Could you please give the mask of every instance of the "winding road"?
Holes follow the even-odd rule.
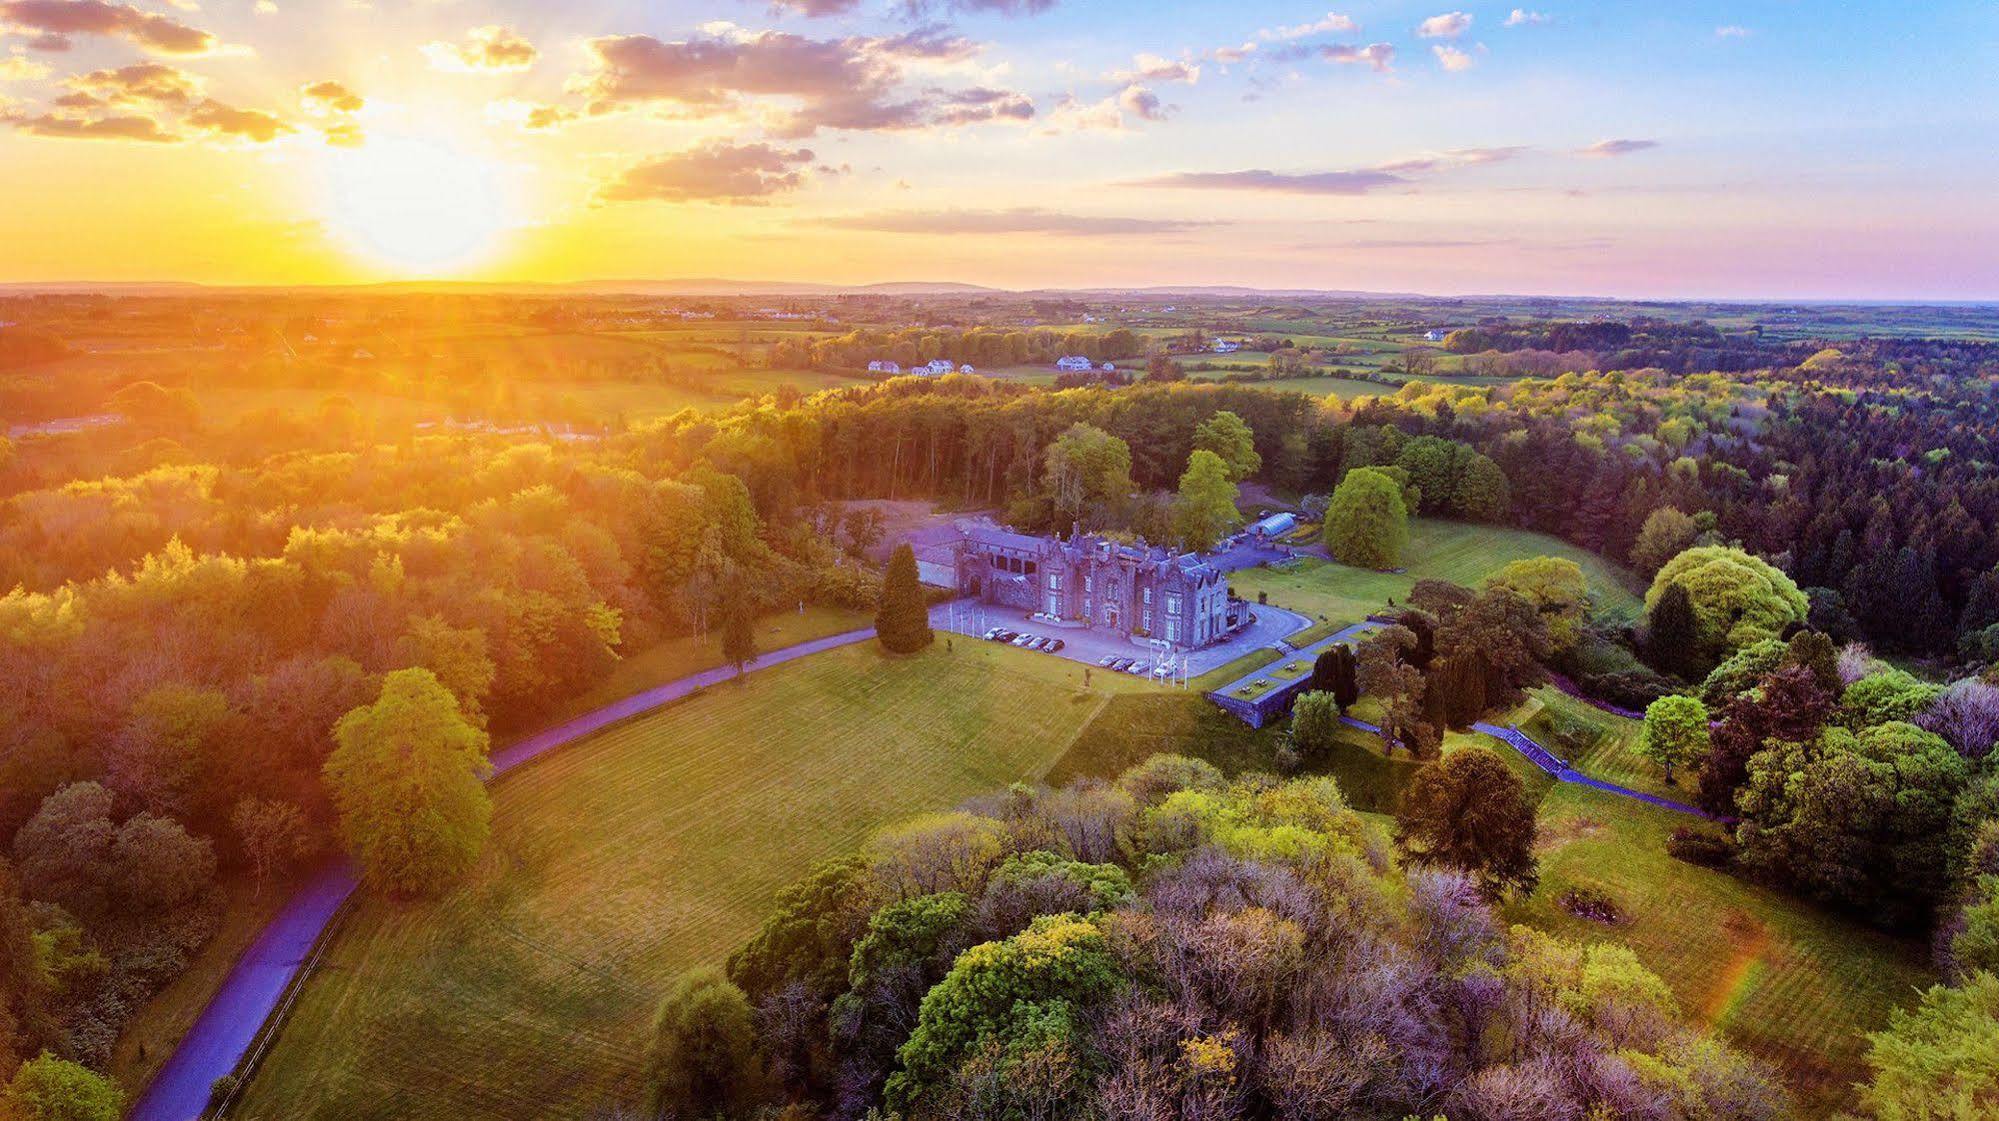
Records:
[[[215,1080],[236,1071],[268,1020],[281,1006],[321,937],[359,882],[351,865],[341,860],[318,871],[296,892],[238,960],[210,1002],[127,1116],[133,1121],[195,1121],[206,1112]],[[723,666],[677,679],[544,730],[492,754],[494,777],[605,728],[735,677],[733,667]],[[801,658],[865,641],[874,635],[872,627],[815,639],[760,656],[746,671],[752,673]]]
[[[341,860],[322,868],[301,886],[234,965],[215,995],[127,1116],[132,1121],[197,1121],[207,1111],[215,1081],[237,1071],[267,1022],[282,1008],[329,925],[359,884],[353,866]],[[734,678],[734,668],[724,665],[660,685],[549,728],[505,747],[491,756],[494,777],[619,722]],[[1580,773],[1516,729],[1478,723],[1475,728],[1510,745],[1558,781],[1584,785],[1677,812],[1708,816],[1697,808],[1596,780]],[[874,636],[872,627],[814,639],[762,655],[745,671],[753,673],[808,656],[862,642]],[[1302,653],[1311,653],[1366,629],[1363,623],[1315,643]],[[1380,728],[1348,717],[1346,723],[1378,735]],[[1280,641],[1273,648],[1292,650]]]

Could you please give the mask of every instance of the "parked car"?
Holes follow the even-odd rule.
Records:
[[[1116,672],[1125,672],[1134,664],[1135,660],[1127,658],[1118,658],[1112,662],[1109,668]]]
[[[1169,664],[1162,664],[1152,669],[1152,676],[1163,679],[1171,676],[1173,672],[1173,667]]]
[[[1066,644],[1061,638],[1050,638],[1044,647],[1047,652],[1054,653],[1062,650]]]
[[[1012,641],[1012,645],[1019,647],[1026,647],[1031,643],[1035,636],[1026,633],[1022,633]]]
[[[984,632],[983,638],[990,641],[997,640],[1003,632],[1003,628],[993,627]]]
[[[1098,660],[1097,665],[1103,668],[1111,668],[1117,660],[1116,655],[1106,655]]]
[[[1131,674],[1142,676],[1148,673],[1151,667],[1149,663],[1141,661],[1129,666],[1126,671]]]
[[[1018,636],[1017,632],[1002,629],[996,637],[996,641],[1011,643]]]

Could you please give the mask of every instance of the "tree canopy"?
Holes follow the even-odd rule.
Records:
[[[1334,493],[1327,512],[1323,533],[1326,545],[1337,561],[1358,567],[1381,570],[1397,567],[1408,538],[1408,511],[1403,502],[1401,485],[1392,477],[1371,467],[1352,470]]]
[[[326,778],[339,814],[342,833],[367,885],[392,896],[434,894],[466,873],[477,860],[490,832],[491,804],[483,780],[490,769],[487,734],[466,719],[456,699],[428,669],[404,669],[385,676],[377,699],[344,715],[335,727],[335,748],[325,767]]]

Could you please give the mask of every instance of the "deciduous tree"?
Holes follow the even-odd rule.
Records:
[[[1496,753],[1481,746],[1451,751],[1440,763],[1422,769],[1408,787],[1398,818],[1398,838],[1416,862],[1447,865],[1474,875],[1488,894],[1496,896],[1512,889],[1530,893],[1539,878],[1533,849],[1536,833],[1534,807],[1527,799],[1523,782]]]
[[[490,770],[487,733],[467,721],[455,698],[428,669],[410,668],[386,675],[377,701],[345,714],[335,727],[336,746],[325,767],[325,777],[339,815],[342,833],[369,886],[393,896],[436,893],[471,869],[490,832],[491,803],[482,780]]]
[[[1675,782],[1675,770],[1695,765],[1707,756],[1710,750],[1709,717],[1706,707],[1696,698],[1680,695],[1669,695],[1652,702],[1645,711],[1643,728],[1637,750],[1640,755],[1663,768],[1665,780],[1669,785]]]
[[[1186,471],[1181,477],[1173,509],[1174,530],[1184,548],[1200,552],[1208,552],[1242,520],[1237,505],[1238,486],[1231,479],[1230,470],[1216,453],[1197,448],[1190,455]]]
[[[1342,563],[1381,571],[1397,566],[1408,537],[1408,511],[1403,501],[1401,485],[1388,474],[1376,468],[1358,468],[1350,472],[1332,496],[1323,530],[1324,540],[1332,555]]]
[[[1255,475],[1262,468],[1262,459],[1255,446],[1254,434],[1241,416],[1229,410],[1219,410],[1195,428],[1193,440],[1193,450],[1211,452],[1219,458],[1226,467],[1230,480],[1239,482]]]

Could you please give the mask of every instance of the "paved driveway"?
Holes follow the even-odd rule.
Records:
[[[1112,631],[1097,628],[1059,627],[1030,619],[1024,610],[959,601],[932,610],[933,627],[975,637],[995,626],[1037,635],[1062,638],[1066,647],[1055,656],[1093,665],[1109,655],[1152,660],[1157,652],[1148,642],[1133,642]],[[1251,605],[1254,622],[1224,642],[1186,654],[1188,676],[1199,675],[1256,650],[1272,647],[1288,636],[1311,625],[1307,616],[1269,605]]]

